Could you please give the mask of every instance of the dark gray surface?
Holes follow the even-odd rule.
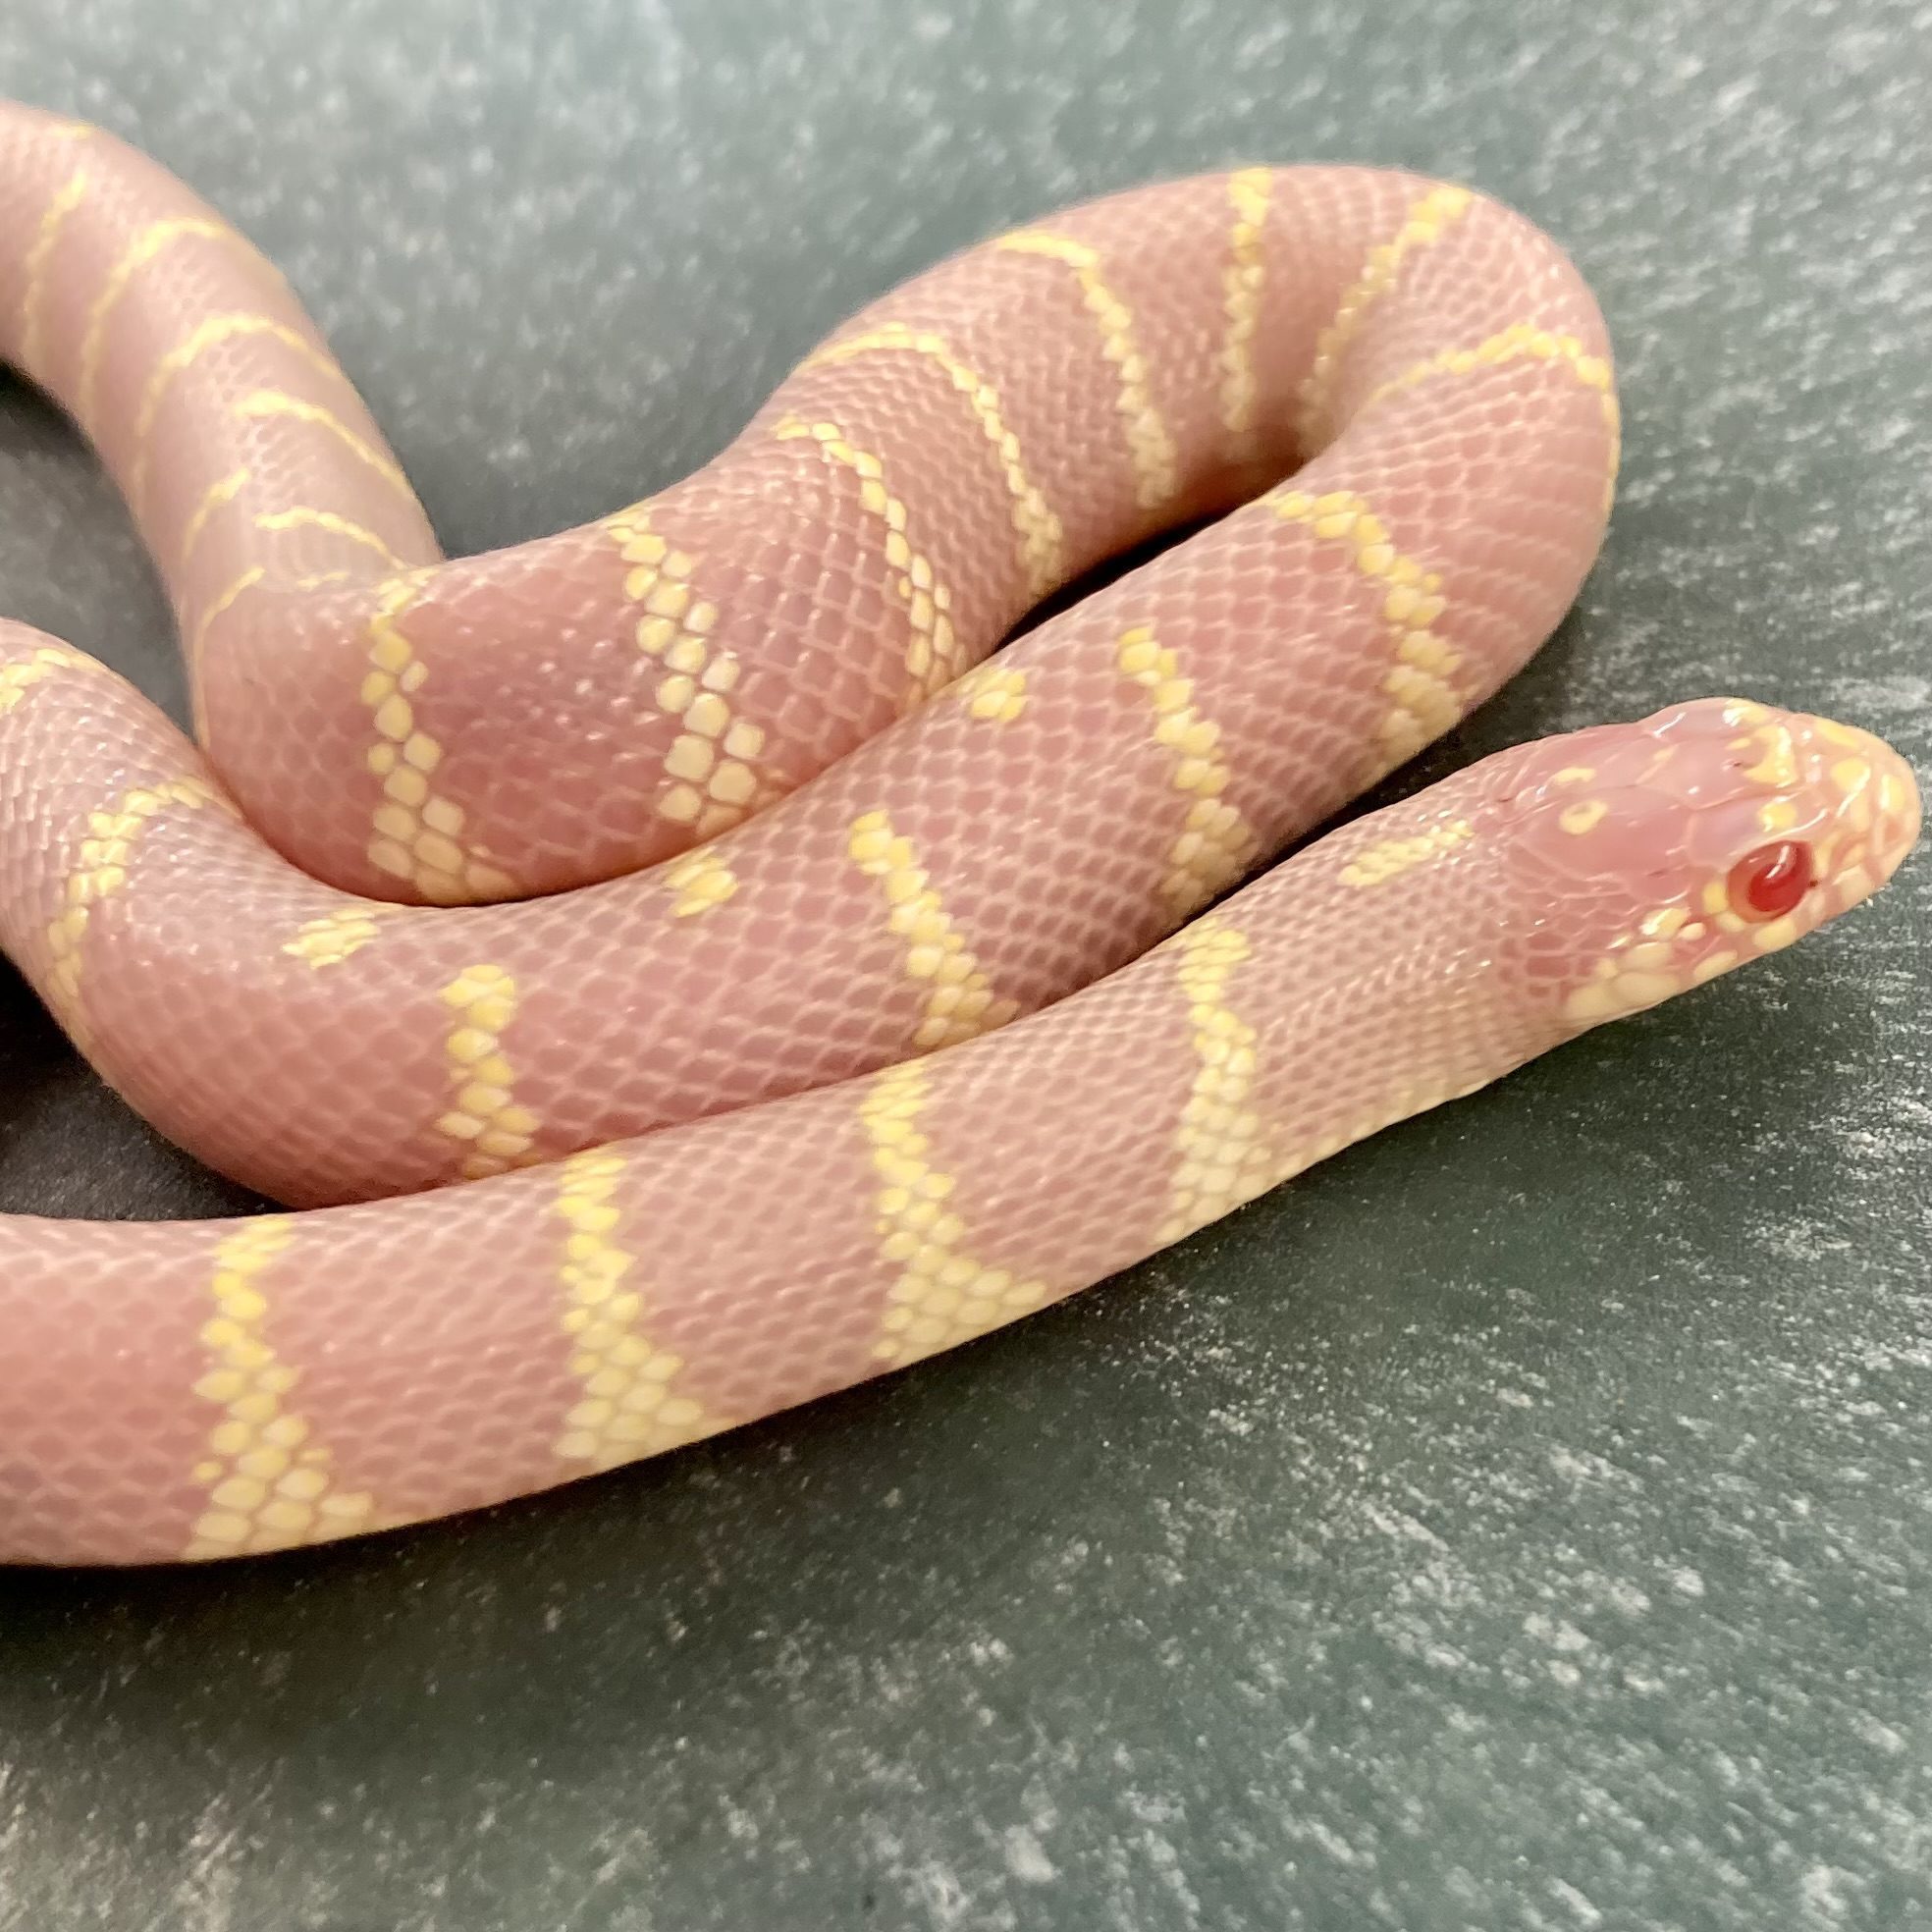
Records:
[[[977,1928],[1823,1929],[1932,1925],[1932,1328],[1924,1197],[1932,1108],[1923,1046],[1932,868],[1922,855],[1880,903],[1816,942],[1570,1047],[1489,1092],[1391,1132],[1107,1289],[912,1373],[660,1464],[456,1526],[220,1573],[0,1577],[0,1928]],[[1387,160],[1474,180],[1548,225],[1597,287],[1620,349],[1630,440],[1612,543],[1572,622],[1516,686],[1426,763],[1718,689],[1830,710],[1883,731],[1932,774],[1926,624],[1932,232],[1926,8],[1728,0],[1657,9],[1414,0],[1395,6],[742,0],[510,7],[17,1],[0,24],[0,90],[98,117],[164,158],[240,220],[292,274],[371,400],[454,549],[500,544],[594,515],[708,456],[828,325],[945,248],[1086,192],[1238,158]],[[67,431],[20,390],[0,388],[0,602],[177,693],[163,608],[117,507]],[[0,1208],[181,1215],[233,1202],[98,1097],[15,984],[0,993]]]

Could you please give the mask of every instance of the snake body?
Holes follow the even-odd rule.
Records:
[[[1794,939],[1876,889],[1916,836],[1918,796],[1901,759],[1855,727],[1722,698],[1511,750],[1324,837],[1228,897],[1232,886],[1482,701],[1556,624],[1597,551],[1618,457],[1617,405],[1602,319],[1575,269],[1536,228],[1476,192],[1385,170],[1257,167],[1124,192],[1001,237],[907,282],[808,355],[732,445],[688,480],[588,526],[485,557],[444,562],[397,462],[310,321],[260,254],[169,174],[100,130],[0,106],[0,352],[72,412],[121,485],[178,609],[200,748],[110,671],[54,638],[0,623],[0,941],[106,1080],[198,1157],[304,1212],[147,1228],[0,1219],[0,1559],[121,1562],[263,1551],[452,1513],[667,1449],[952,1346],[1128,1265],[1382,1126]],[[1028,608],[1123,547],[1204,518],[1201,532],[996,652]]]

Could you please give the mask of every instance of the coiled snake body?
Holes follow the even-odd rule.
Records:
[[[1388,1122],[1487,1082],[1567,1038],[1790,941],[1882,884],[1916,835],[1917,796],[1902,760],[1856,728],[1720,698],[1509,751],[1325,837],[1229,897],[1228,888],[1483,700],[1556,624],[1597,550],[1618,454],[1606,336],[1589,293],[1546,237],[1480,194],[1385,171],[1261,167],[1131,191],[996,239],[889,294],[810,355],[728,450],[687,481],[577,531],[446,564],[390,452],[301,309],[256,252],[168,174],[96,129],[0,107],[0,352],[75,414],[125,492],[179,609],[202,750],[93,660],[26,627],[0,624],[0,940],[84,1052],[136,1108],[204,1160],[307,1213],[146,1228],[0,1220],[0,1558],[120,1562],[266,1550],[454,1512],[668,1448],[958,1343],[1129,1264]],[[993,655],[1027,608],[1122,546],[1213,515],[1196,536]]]

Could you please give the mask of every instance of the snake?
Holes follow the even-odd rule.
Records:
[[[1565,617],[1601,549],[1620,458],[1619,400],[1605,322],[1577,266],[1537,225],[1477,188],[1374,166],[1246,166],[1116,190],[963,248],[861,307],[797,363],[729,444],[690,475],[591,523],[475,557],[446,559],[397,458],[308,313],[261,252],[167,169],[98,126],[0,105],[0,356],[71,417],[113,478],[172,601],[188,675],[192,736],[95,658],[27,625],[0,622],[0,945],[101,1078],[164,1136],[275,1206],[225,1219],[140,1225],[0,1216],[0,1561],[78,1566],[240,1558],[454,1516],[665,1453],[963,1345],[1177,1243],[1389,1124],[1469,1094],[1566,1042],[1786,947],[1882,886],[1918,835],[1919,797],[1905,761],[1859,726],[1724,694],[1508,747],[1373,811],[1350,807],[1512,677]]]

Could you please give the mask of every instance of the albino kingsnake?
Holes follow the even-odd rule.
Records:
[[[1916,789],[1897,755],[1861,730],[1721,698],[1508,751],[1324,837],[1230,898],[1219,895],[1481,702],[1557,623],[1597,552],[1618,456],[1618,419],[1603,323],[1578,275],[1543,234],[1480,194],[1381,170],[1256,167],[1119,194],[1000,237],[890,293],[808,357],[727,451],[687,481],[577,531],[446,564],[391,453],[304,314],[261,256],[167,173],[96,129],[0,106],[0,352],[73,413],[123,489],[178,607],[203,750],[91,658],[21,625],[0,625],[0,940],[98,1070],[168,1137],[301,1214],[142,1227],[0,1220],[0,1559],[119,1562],[267,1550],[455,1512],[666,1449],[942,1349],[1118,1270],[1386,1123],[1486,1083],[1565,1039],[1784,944],[1875,889],[1916,836]],[[1127,545],[1212,516],[1202,532],[992,655],[1029,606]]]

